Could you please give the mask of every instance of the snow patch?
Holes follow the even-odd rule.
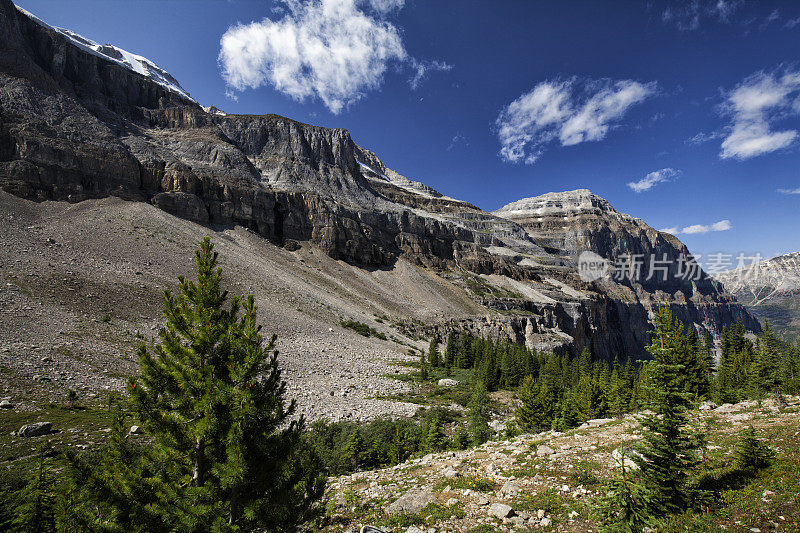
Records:
[[[134,54],[110,44],[101,45],[70,30],[52,26],[20,7],[16,5],[17,10],[38,24],[54,31],[68,39],[71,43],[89,53],[115,63],[150,79],[168,90],[196,103],[194,99],[182,88],[177,80],[169,73],[145,57]]]

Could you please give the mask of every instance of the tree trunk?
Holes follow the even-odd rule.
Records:
[[[192,486],[201,487],[204,485],[205,470],[204,441],[199,436],[196,441],[195,450],[195,459],[192,482]]]

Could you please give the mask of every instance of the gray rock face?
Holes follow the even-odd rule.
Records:
[[[514,203],[492,214],[441,194],[386,167],[375,154],[357,145],[346,130],[315,127],[275,115],[239,116],[201,108],[194,101],[107,58],[88,52],[60,33],[39,24],[17,10],[9,0],[0,0],[0,188],[24,198],[76,201],[111,196],[150,203],[181,218],[218,227],[241,225],[290,250],[309,243],[336,259],[370,268],[391,268],[400,257],[415,265],[437,269],[445,279],[461,285],[478,305],[487,310],[468,322],[437,324],[441,330],[471,328],[475,334],[495,334],[542,349],[578,352],[587,347],[597,356],[644,355],[652,310],[668,304],[680,320],[710,334],[718,334],[723,324],[739,320],[755,331],[759,324],[711,279],[691,284],[657,283],[585,283],[578,278],[571,253],[584,247],[603,255],[621,252],[678,254],[687,250],[678,240],[614,210],[606,201],[586,191],[553,194]]]
[[[487,512],[489,516],[493,516],[500,519],[508,518],[514,515],[514,512],[511,506],[505,504],[499,503],[493,503],[489,508]]]
[[[758,262],[754,265],[746,264],[742,267],[715,275],[715,278],[759,319],[767,319],[774,330],[789,340],[800,341],[800,252],[794,252]]]
[[[27,438],[40,436],[48,434],[52,431],[52,422],[37,422],[35,423],[23,425],[17,432],[17,436]]]
[[[425,491],[414,491],[406,494],[395,501],[386,507],[385,512],[390,515],[408,514],[417,515],[428,505],[438,503],[438,501],[432,493]]]

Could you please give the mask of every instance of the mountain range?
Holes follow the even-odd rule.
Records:
[[[308,277],[319,306],[330,310],[328,317],[357,318],[378,327],[375,317],[386,316],[412,339],[456,329],[502,337],[542,349],[579,353],[584,348],[603,358],[644,356],[654,310],[668,305],[683,322],[716,339],[725,324],[741,321],[750,331],[760,331],[758,320],[715,280],[701,271],[695,278],[679,276],[680,261],[692,255],[681,241],[613,208],[609,202],[584,189],[522,199],[491,213],[440,193],[385,166],[378,156],[355,142],[348,131],[313,126],[275,115],[229,115],[214,107],[202,108],[172,76],[149,60],[110,45],[100,45],[67,30],[54,28],[5,0],[0,0],[0,181],[5,209],[19,209],[35,219],[44,215],[30,204],[66,203],[105,213],[110,198],[137,205],[135,212],[149,223],[158,219],[148,207],[153,206],[172,216],[163,219],[165,238],[178,237],[188,220],[223,238],[236,228],[266,240],[284,277],[306,271],[309,254],[326,257],[317,268],[327,276],[325,282]],[[641,272],[649,273],[657,260],[666,276],[583,279],[577,271],[582,252],[590,252],[612,264],[622,256],[642,257]],[[331,295],[343,289],[360,307],[334,305]],[[167,256],[150,246],[151,264],[165,264]],[[306,312],[283,309],[274,301],[271,310],[293,316]],[[152,320],[158,313],[148,307],[138,318]],[[83,239],[105,239],[86,227]],[[15,259],[1,258],[7,276]],[[259,280],[238,280],[249,289]],[[110,214],[103,231],[117,222]],[[68,308],[74,303],[62,300],[58,305]]]

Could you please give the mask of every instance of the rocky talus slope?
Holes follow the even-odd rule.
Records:
[[[309,290],[311,307],[332,309],[309,349],[326,346],[325,332],[342,318],[358,318],[382,329],[375,317],[381,315],[419,337],[456,328],[506,338],[540,348],[577,352],[587,347],[600,357],[643,355],[653,308],[668,304],[679,318],[703,332],[717,335],[725,323],[741,320],[753,331],[759,324],[717,284],[705,277],[695,282],[584,282],[576,273],[575,252],[584,245],[607,258],[623,250],[665,253],[671,258],[686,250],[680,242],[612,209],[607,202],[582,190],[526,200],[527,204],[556,200],[563,205],[546,216],[526,216],[526,206],[491,213],[444,195],[385,166],[376,155],[356,144],[346,130],[316,127],[274,115],[232,115],[196,104],[175,79],[146,59],[50,26],[17,9],[9,0],[0,0],[0,188],[10,194],[3,197],[4,216],[20,217],[8,226],[29,238],[37,261],[5,256],[2,269],[12,292],[45,274],[60,285],[86,250],[95,250],[85,258],[101,264],[97,272],[87,264],[81,275],[86,279],[69,298],[47,295],[47,282],[21,293],[38,318],[53,317],[48,331],[70,330],[70,320],[58,306],[74,309],[76,297],[105,296],[94,277],[112,275],[116,256],[102,252],[110,234],[122,235],[129,229],[161,224],[152,237],[128,240],[129,270],[147,272],[149,262],[160,262],[159,283],[166,283],[177,254],[169,245],[171,238],[186,252],[188,236],[212,231],[223,241],[236,234],[263,251],[249,259],[239,248],[242,265],[276,257],[275,279],[296,280]],[[17,326],[3,331],[2,341],[19,357],[40,366],[42,355],[28,345],[50,352],[56,345],[28,342],[17,316],[2,319]],[[309,315],[278,300],[271,303],[276,323],[302,324]],[[149,298],[158,291],[142,279],[132,284],[128,298]],[[236,281],[243,287],[260,287],[262,272],[241,270]],[[128,366],[113,363],[121,349],[103,348],[104,368],[114,373]],[[148,303],[137,316],[141,323],[158,321],[158,300]],[[327,296],[331,286],[348,293],[355,305],[331,304]],[[76,217],[83,209],[95,216],[71,225],[58,217]],[[322,280],[307,264],[311,256],[328,275]],[[346,358],[347,351],[330,346],[325,358]],[[24,238],[9,231],[2,235],[10,242]],[[126,210],[131,221],[109,213]],[[125,301],[124,290],[116,289],[118,301]],[[158,218],[148,207],[160,208]]]
[[[739,302],[748,308],[753,315],[763,320],[769,320],[772,327],[787,339],[795,341],[800,340],[800,252],[794,252],[735,269],[715,276],[730,293],[734,294]]]
[[[387,469],[359,472],[331,480],[328,491],[330,523],[324,531],[357,532],[362,524],[377,524],[386,532],[431,533],[484,531],[560,531],[579,532],[596,531],[599,525],[596,512],[604,491],[604,484],[624,459],[627,468],[637,468],[629,456],[640,437],[640,425],[635,414],[621,419],[600,419],[588,421],[579,428],[563,433],[551,431],[490,442],[469,450],[433,453]],[[781,408],[771,399],[760,404],[750,401],[718,406],[706,402],[697,413],[697,419],[710,428],[707,461],[711,463],[730,461],[737,436],[751,425],[770,437],[770,444],[782,460],[797,461],[798,433],[796,423],[800,397],[789,397],[787,407]],[[796,531],[800,524],[795,512],[796,494],[782,489],[784,481],[776,474],[749,488],[753,502],[727,512],[723,527],[736,531]]]

